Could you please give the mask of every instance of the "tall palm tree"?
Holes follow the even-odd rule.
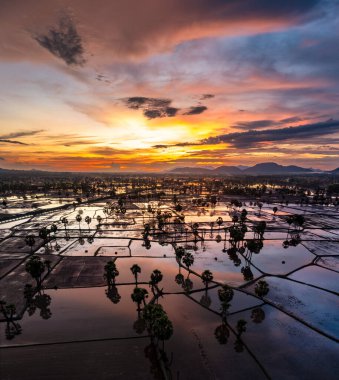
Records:
[[[16,308],[14,304],[7,304],[4,300],[0,301],[0,311],[3,315],[6,321],[6,327],[5,331],[6,337],[8,340],[13,339],[15,335],[19,335],[22,331],[20,324],[14,321],[16,313]]]
[[[87,216],[85,217],[85,221],[88,225],[88,229],[90,232],[90,227],[89,227],[92,220],[91,217]]]
[[[186,252],[184,247],[178,246],[180,247],[175,247],[175,253],[177,261],[179,264],[180,265],[182,259]]]
[[[194,256],[189,252],[185,252],[185,253],[182,259],[183,263],[185,264],[189,271],[189,268],[193,265],[194,261]]]
[[[81,226],[80,224],[82,220],[82,216],[79,214],[77,214],[76,219],[76,220],[79,224],[79,234],[81,237]]]
[[[37,288],[38,289],[42,288],[41,287],[42,281],[42,275],[45,270],[46,265],[45,264],[41,259],[39,256],[31,256],[25,266],[26,271],[36,280]]]
[[[233,299],[234,293],[233,289],[229,286],[226,284],[225,283],[218,291],[218,296],[221,303],[221,307],[222,315],[223,319],[226,320],[227,312],[228,308],[229,310],[231,300]]]
[[[213,279],[213,275],[211,271],[210,270],[206,270],[201,274],[201,278],[205,286],[205,290],[207,291],[208,285]]]
[[[259,280],[255,287],[255,292],[257,296],[262,298],[263,297],[267,295],[269,291],[269,287],[268,283],[264,280]]]
[[[33,249],[34,244],[35,246],[35,239],[33,235],[29,235],[27,236],[26,236],[25,240],[26,246],[27,244],[30,248],[30,252],[32,255]]]
[[[61,222],[64,226],[65,231],[65,235],[67,235],[67,229],[66,227],[68,223],[69,223],[67,218],[65,217],[64,216],[61,220]]]
[[[140,307],[141,303],[146,304],[145,300],[148,296],[148,291],[144,288],[135,287],[133,292],[131,295],[132,301],[138,304],[138,312],[140,311]]]
[[[222,224],[223,224],[223,220],[222,217],[218,217],[216,221],[216,223],[217,223],[219,227],[219,232]]]
[[[139,265],[135,264],[130,268],[130,269],[133,275],[134,275],[135,281],[136,286],[137,286],[138,280],[138,274],[142,273],[141,272],[141,269]]]
[[[118,275],[119,277],[119,272],[114,261],[113,260],[109,260],[111,261],[108,261],[104,268],[104,278],[106,279],[108,287],[109,286],[115,286],[115,280]]]
[[[226,323],[223,322],[223,323],[216,328],[214,334],[217,340],[220,344],[226,344],[228,340],[230,333]]]
[[[156,269],[152,272],[151,276],[151,280],[150,283],[152,291],[155,297],[155,294],[154,289],[156,289],[159,295],[160,294],[163,292],[160,289],[159,291],[158,284],[162,281],[163,277],[163,276],[160,270]]]

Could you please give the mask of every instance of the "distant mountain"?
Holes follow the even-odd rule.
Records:
[[[205,168],[193,167],[177,167],[168,171],[168,173],[179,174],[191,174],[202,175],[206,174],[207,175],[211,175],[213,172],[213,170]]]
[[[237,165],[236,167],[243,171],[244,170],[250,167],[251,166],[243,165]]]
[[[329,173],[336,174],[338,174],[339,176],[339,167],[331,171],[329,171]]]
[[[253,175],[271,175],[292,174],[296,174],[311,173],[314,171],[311,169],[304,168],[297,166],[292,165],[288,166],[285,166],[277,164],[273,162],[270,162],[266,163],[262,163],[254,165],[254,166],[244,170],[242,174]]]
[[[213,170],[214,173],[222,174],[235,175],[239,175],[243,174],[243,171],[237,167],[235,166],[220,166]]]
[[[38,173],[43,172],[41,173],[46,173],[48,172],[40,170],[34,169],[25,170],[15,169],[10,169],[0,168],[0,173],[33,173]]]
[[[242,171],[238,168],[234,166],[221,166],[214,169],[205,168],[193,167],[178,167],[170,170],[168,173],[179,174],[185,174],[206,175],[241,175]]]
[[[178,167],[171,170],[167,173],[180,174],[205,175],[234,175],[238,176],[243,175],[285,175],[302,174],[321,173],[321,171],[312,169],[305,168],[293,165],[287,166],[280,165],[276,163],[272,162],[263,163],[257,164],[251,167],[248,167],[242,170],[235,166],[221,166],[214,169],[203,168],[195,167]],[[329,173],[339,174],[339,168]]]

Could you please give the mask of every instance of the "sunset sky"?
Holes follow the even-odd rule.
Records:
[[[0,0],[0,167],[10,169],[33,169],[63,171],[159,171],[181,166],[215,167],[222,165],[250,165],[270,161],[331,170],[339,166],[339,0],[64,0]]]

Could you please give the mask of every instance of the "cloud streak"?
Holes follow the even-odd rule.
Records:
[[[252,147],[265,142],[275,142],[291,140],[298,140],[302,139],[306,140],[321,136],[337,133],[339,132],[339,120],[328,120],[328,121],[311,124],[307,124],[294,127],[288,127],[276,129],[268,129],[261,131],[255,130],[251,131],[230,133],[208,138],[201,141],[202,144],[211,144],[228,143],[237,148],[245,148]]]
[[[17,145],[29,145],[29,144],[14,140],[5,139],[1,139],[0,137],[0,143],[16,144]]]
[[[275,124],[275,121],[271,120],[257,120],[253,121],[240,121],[234,125],[232,125],[233,128],[242,129],[248,130],[265,128],[271,126]]]
[[[40,133],[44,131],[45,130],[33,130],[29,131],[15,132],[9,134],[1,135],[0,134],[0,139],[9,139],[21,137],[32,136]]]

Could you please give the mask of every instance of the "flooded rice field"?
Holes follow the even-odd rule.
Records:
[[[99,201],[50,210],[48,206],[57,203],[50,201],[43,203],[43,212],[26,217],[27,208],[12,207],[17,219],[7,219],[0,223],[1,329],[1,368],[5,379],[75,378],[128,379],[305,379],[315,378],[334,379],[339,371],[338,357],[339,321],[339,217],[334,207],[288,204],[290,205],[245,202],[239,207],[225,200],[214,205],[199,206],[187,198],[180,207],[169,200],[160,202],[120,202],[113,198],[106,202]],[[20,366],[16,365],[19,356]]]

